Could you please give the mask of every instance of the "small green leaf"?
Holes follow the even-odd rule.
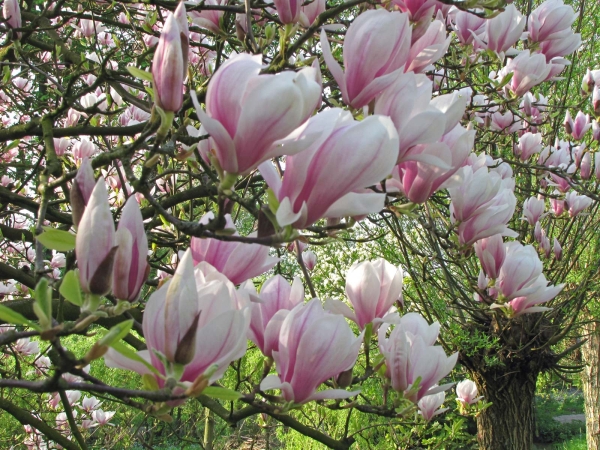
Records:
[[[512,78],[514,74],[514,72],[509,72],[502,78],[497,87],[497,89],[501,89],[502,88],[508,84]]]
[[[52,328],[52,289],[48,284],[48,280],[45,278],[41,278],[35,289],[35,302],[33,306],[34,312],[38,318],[41,327],[46,330]]]
[[[148,370],[162,378],[164,378],[156,368],[143,358],[139,356],[136,352],[132,350],[121,342],[115,342],[110,346],[116,351],[127,358],[140,363],[144,365]]]
[[[131,329],[133,325],[133,318],[122,322],[112,327],[98,342],[99,345],[111,346],[114,343],[119,341],[127,335]]]
[[[222,400],[229,401],[239,400],[242,396],[239,392],[229,389],[221,387],[211,386],[207,386],[201,393],[210,397]]]
[[[24,325],[29,326],[37,330],[40,330],[40,327],[36,324],[30,321],[22,315],[5,306],[0,303],[0,320],[9,323],[17,325]]]
[[[82,306],[83,303],[78,275],[75,271],[71,270],[65,274],[59,289],[59,293],[68,301],[78,306]]]
[[[44,231],[35,238],[47,248],[63,252],[70,251],[75,248],[76,236],[68,231],[64,231],[49,227],[43,227]]]
[[[159,387],[158,383],[156,379],[153,375],[149,374],[144,374],[142,377],[143,389],[151,391],[155,391],[159,389]]]
[[[6,153],[7,152],[12,149],[18,147],[19,143],[20,145],[20,141],[21,140],[17,139],[13,141],[5,148]]]
[[[275,215],[279,207],[279,202],[274,192],[270,187],[268,190],[267,188],[267,197],[269,209]]]
[[[126,66],[127,69],[131,75],[139,79],[152,82],[152,74],[149,72],[140,69],[133,66]]]

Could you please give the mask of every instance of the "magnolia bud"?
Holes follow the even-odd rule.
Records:
[[[571,135],[573,130],[573,121],[572,119],[569,111],[567,111],[563,123],[565,130],[566,134]]]
[[[4,3],[2,13],[3,11],[3,16],[6,20],[9,26],[14,29],[21,28],[22,24],[21,11],[20,12],[19,0],[5,0]],[[20,33],[17,33],[17,37],[20,37]]]
[[[182,45],[182,43],[187,44],[186,30],[180,30],[180,26],[176,17],[170,14],[167,19],[161,34],[160,40],[155,53],[152,66],[153,83],[156,104],[165,111],[176,112],[180,109],[183,103],[183,83],[187,69],[187,45]]]
[[[339,387],[344,389],[348,387],[352,384],[353,374],[352,375],[353,369],[354,368],[350,368],[350,369],[342,372],[337,376],[336,381],[336,382]]]
[[[104,180],[100,178],[94,188],[80,223],[76,239],[76,251],[81,287],[84,292],[101,296],[107,294],[111,288],[113,263],[116,250],[115,241],[115,231],[113,219],[108,201],[108,195]]]
[[[87,157],[84,157],[72,185],[70,192],[70,200],[74,226],[78,227],[84,212],[86,206],[90,198],[96,182],[95,183],[94,172],[91,163]]]

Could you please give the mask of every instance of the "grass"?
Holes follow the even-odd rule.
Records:
[[[585,435],[580,435],[570,439],[559,444],[554,444],[554,450],[587,450],[587,445]]]

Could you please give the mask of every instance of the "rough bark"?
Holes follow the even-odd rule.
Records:
[[[581,348],[581,354],[583,362],[585,365],[582,375],[582,382],[585,404],[586,428],[588,450],[596,450],[600,449],[600,366],[600,323],[596,322],[590,322],[584,326],[584,336],[587,340]]]
[[[472,374],[478,387],[480,394],[484,396],[486,401],[493,402],[491,406],[482,412],[477,419],[477,434],[479,445],[482,450],[532,450],[535,420],[534,411],[534,400],[537,378],[539,370],[529,365],[524,365],[520,367],[512,367],[505,370],[486,370]]]

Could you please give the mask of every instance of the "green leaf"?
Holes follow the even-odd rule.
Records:
[[[5,148],[5,152],[7,152],[12,149],[18,147],[19,143],[20,145],[20,141],[21,140],[17,139],[13,141]]]
[[[131,329],[133,325],[133,318],[122,322],[112,327],[98,342],[99,345],[111,346],[114,343],[118,342],[128,334]]]
[[[78,306],[82,306],[83,302],[78,275],[75,271],[71,270],[65,274],[59,289],[59,293],[68,301]]]
[[[155,391],[159,389],[159,387],[158,383],[156,379],[153,375],[149,374],[144,374],[142,377],[143,389],[151,391]]]
[[[279,202],[274,192],[270,187],[268,190],[267,188],[267,197],[269,209],[275,215],[279,207]]]
[[[502,88],[508,84],[512,78],[514,74],[514,72],[510,72],[506,74],[499,83],[497,87],[497,89],[501,89]]]
[[[211,386],[207,386],[201,393],[210,397],[222,400],[229,401],[239,400],[242,396],[239,392],[229,389],[221,387]]]
[[[117,341],[110,345],[116,351],[127,358],[140,363],[144,365],[149,370],[156,375],[161,376],[159,377],[164,378],[156,368],[143,358],[139,356],[136,352],[132,350],[121,342]]]
[[[35,238],[47,248],[63,252],[70,251],[75,248],[76,236],[68,231],[64,231],[49,227],[43,227],[44,231]]]
[[[36,324],[30,321],[22,315],[5,306],[0,303],[0,320],[9,323],[17,325],[24,325],[29,326],[37,330],[40,330],[40,327]]]
[[[127,66],[126,68],[131,75],[139,79],[152,82],[153,80],[152,75],[150,72],[142,70],[133,66]]]
[[[44,329],[50,329],[52,326],[52,288],[50,287],[46,278],[41,278],[35,288],[35,302],[33,306],[34,312],[39,320],[40,326]]]

